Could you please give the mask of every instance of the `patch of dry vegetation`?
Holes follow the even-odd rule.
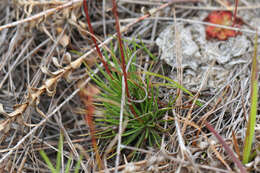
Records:
[[[92,82],[86,71],[83,62],[92,68],[97,75],[99,70],[96,66],[99,62],[88,30],[82,6],[82,0],[45,0],[41,1],[27,0],[15,0],[11,1],[3,0],[0,4],[0,109],[0,172],[45,172],[49,171],[39,154],[39,149],[44,149],[51,160],[55,162],[60,131],[64,134],[64,146],[62,152],[63,159],[62,168],[71,155],[74,161],[79,160],[80,155],[84,155],[81,164],[81,172],[87,172],[98,170],[89,133],[89,129],[82,115],[83,106],[78,95],[79,89]],[[185,78],[190,78],[190,70],[182,67],[182,52],[176,53],[178,68],[174,68],[168,65],[163,61],[152,62],[146,54],[140,54],[137,66],[147,72],[149,64],[156,63],[151,72],[164,75],[175,80],[192,92],[203,105],[200,107],[179,89],[171,88],[167,85],[160,87],[159,96],[161,104],[167,104],[176,96],[176,104],[173,109],[164,114],[164,133],[160,148],[143,146],[139,149],[132,146],[119,146],[125,149],[119,156],[120,162],[119,171],[130,172],[239,172],[238,168],[219,142],[205,126],[205,121],[209,122],[222,137],[240,160],[242,156],[243,142],[245,138],[245,128],[250,108],[250,67],[253,50],[253,42],[252,47],[243,58],[248,59],[247,63],[239,63],[230,68],[228,74],[223,74],[221,85],[212,87],[211,83],[215,78],[211,71],[218,67],[218,63],[206,62],[207,68],[201,73],[191,77],[191,82]],[[205,24],[204,22],[192,19],[202,13],[206,13],[211,10],[234,10],[223,0],[178,0],[178,3],[167,1],[148,1],[120,0],[118,4],[118,10],[123,38],[130,40],[134,37],[138,36],[150,51],[159,58],[161,53],[154,41],[167,25],[182,21],[186,26],[192,23]],[[113,51],[117,52],[118,47],[116,39],[115,22],[112,11],[112,3],[107,0],[88,1],[90,15],[96,38],[100,47],[104,47],[112,42],[115,46]],[[257,0],[239,0],[238,15],[248,24],[239,31],[253,41],[255,25],[250,22],[254,21],[259,27],[260,21],[254,18],[260,17],[259,9],[260,5]],[[102,158],[105,169],[98,172],[115,171],[115,157],[111,159]],[[254,158],[246,167],[250,172],[259,171],[259,151]],[[259,126],[260,119],[258,114],[256,121],[255,139],[253,148],[259,148],[260,132]],[[130,152],[136,150],[141,156],[138,161],[126,157]],[[101,155],[111,146],[107,145],[100,145],[99,151]],[[166,79],[152,77],[153,82],[167,83]],[[103,144],[100,138],[97,144]],[[71,170],[77,164],[73,162]]]

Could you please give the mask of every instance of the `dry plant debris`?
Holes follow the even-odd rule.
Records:
[[[126,146],[130,152],[135,150],[146,156],[140,161],[133,161],[127,158],[121,152],[119,171],[128,172],[196,172],[238,172],[232,161],[212,134],[199,123],[202,117],[206,119],[225,140],[233,150],[241,151],[243,140],[245,136],[245,125],[250,105],[250,92],[249,88],[250,66],[252,51],[252,35],[255,27],[259,29],[260,5],[258,0],[239,0],[238,15],[242,19],[237,21],[241,28],[234,28],[230,22],[231,13],[225,10],[234,10],[233,0],[228,4],[222,0],[211,0],[199,1],[178,0],[179,4],[175,6],[164,5],[172,1],[151,1],[119,0],[118,5],[118,11],[122,30],[128,32],[123,35],[123,39],[130,39],[137,36],[148,46],[155,55],[166,60],[167,64],[161,62],[154,71],[176,80],[176,58],[176,52],[171,50],[172,46],[178,42],[174,39],[168,40],[162,35],[166,33],[168,38],[178,34],[182,41],[180,47],[182,57],[183,79],[183,85],[192,92],[196,94],[211,61],[217,60],[206,80],[206,85],[202,86],[197,98],[205,104],[201,108],[195,107],[188,122],[187,127],[183,136],[177,134],[176,125],[170,122],[177,121],[182,126],[189,111],[191,101],[184,95],[182,99],[185,106],[179,105],[180,111],[176,113],[168,112],[164,118],[166,131],[161,148],[147,148],[147,150]],[[53,151],[57,150],[58,134],[62,129],[65,139],[62,154],[65,160],[69,158],[71,152],[74,160],[78,160],[80,153],[76,149],[76,144],[80,144],[85,151],[81,167],[81,172],[90,172],[97,168],[96,162],[92,162],[94,155],[91,149],[91,139],[88,134],[90,130],[87,126],[83,116],[78,115],[77,108],[84,107],[77,96],[79,90],[76,84],[79,80],[83,80],[86,85],[90,80],[81,65],[85,60],[95,72],[99,72],[95,62],[96,58],[90,38],[82,8],[82,0],[65,1],[61,0],[40,1],[32,0],[3,0],[0,4],[0,140],[0,172],[47,172],[47,168],[40,159],[38,151],[43,148],[47,152],[54,163],[55,161],[52,157]],[[88,1],[92,22],[96,36],[102,45],[110,43],[115,32],[110,1]],[[160,97],[163,104],[173,100],[177,89],[169,88],[166,82],[164,87],[160,88]],[[249,172],[259,172],[260,154],[256,149],[255,159],[245,166]],[[140,56],[136,65],[142,69],[148,70],[149,63],[155,63],[145,56]],[[115,171],[114,161],[103,159],[105,168],[102,172]],[[254,148],[259,147],[260,121],[258,114]],[[165,40],[157,46],[164,46],[168,44],[167,50],[160,53],[155,45],[155,38]],[[176,13],[178,33],[173,29],[175,24],[172,12],[174,8]],[[153,79],[153,82],[165,82],[165,79]],[[106,146],[100,146],[100,153],[106,150]],[[141,7],[148,9],[146,13],[142,14]],[[217,24],[229,25],[221,29]],[[185,142],[180,148],[180,138]],[[217,21],[224,16],[224,23]],[[226,12],[210,12],[211,9]],[[211,31],[206,34],[205,26]],[[247,24],[242,27],[241,20]],[[170,56],[164,56],[166,51]],[[215,38],[209,42],[208,38]],[[208,25],[213,22],[217,25]],[[212,52],[207,54],[207,49]],[[237,141],[235,146],[233,139]],[[142,19],[137,18],[144,15]]]

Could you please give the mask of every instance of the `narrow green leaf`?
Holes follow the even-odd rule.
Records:
[[[46,153],[42,150],[39,151],[39,152],[41,156],[44,160],[47,165],[51,171],[53,173],[58,173],[52,164]]]
[[[83,155],[80,155],[80,159],[77,161],[74,173],[78,173],[80,168],[80,164],[83,157]]]
[[[56,161],[56,171],[59,172],[60,172],[61,164],[61,155],[63,148],[63,135],[61,132],[58,145],[58,151]]]
[[[128,136],[137,132],[141,130],[139,129],[131,129],[133,130],[129,130],[123,133],[122,136],[125,137],[123,136]]]
[[[70,169],[71,161],[72,161],[72,157],[71,155],[66,165],[65,172],[65,173],[69,173]]]
[[[166,80],[172,83],[172,85],[173,83],[175,87],[180,89],[186,93],[191,96],[193,96],[193,94],[188,90],[181,85],[177,82],[165,76],[159,74],[146,71],[142,72],[148,75],[158,77]]]
[[[246,136],[244,144],[243,159],[243,163],[245,164],[249,162],[254,135],[256,120],[257,111],[258,101],[258,72],[257,65],[258,67],[257,56],[257,40],[258,36],[256,33],[255,40],[254,49],[254,53],[252,62],[251,77],[251,103],[249,120],[247,126]]]
[[[126,140],[124,140],[123,144],[126,145],[128,145],[132,142],[137,139],[137,138],[140,134],[142,131],[143,130],[140,130],[135,133],[127,137]]]
[[[191,97],[194,97],[194,95],[189,91],[182,86],[178,84],[180,86],[176,86],[173,82],[173,84],[171,83],[157,83],[153,85],[156,86],[163,86],[170,87],[179,88],[186,93]],[[201,103],[202,102],[197,101],[196,100],[196,105],[200,106],[200,107],[204,105]]]

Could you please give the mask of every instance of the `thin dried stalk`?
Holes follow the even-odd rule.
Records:
[[[2,31],[4,29],[14,27],[18,25],[19,25],[29,22],[33,21],[38,20],[41,18],[46,17],[59,11],[64,9],[69,8],[73,6],[80,5],[80,3],[83,1],[81,0],[73,0],[65,4],[59,6],[55,8],[49,9],[45,11],[39,13],[30,17],[17,21],[4,25],[0,26],[0,31]]]

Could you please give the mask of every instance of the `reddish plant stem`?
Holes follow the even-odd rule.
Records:
[[[214,135],[222,145],[226,151],[229,155],[240,170],[241,173],[245,173],[247,172],[243,165],[242,164],[237,158],[234,154],[234,152],[232,151],[224,140],[212,126],[206,121],[205,122],[206,127],[214,134]]]
[[[232,137],[234,145],[234,147],[235,151],[239,158],[239,160],[242,160],[242,157],[241,156],[239,147],[237,139],[234,131],[232,129]]]
[[[84,11],[86,16],[86,20],[88,24],[89,30],[91,34],[91,37],[93,41],[96,48],[96,50],[102,63],[104,66],[106,71],[109,75],[111,78],[112,79],[113,79],[112,75],[105,60],[104,59],[99,47],[98,46],[96,38],[94,37],[94,33],[93,28],[91,24],[91,21],[89,16],[88,9],[87,0],[84,0],[83,3]]]
[[[91,139],[92,144],[96,157],[96,158],[98,165],[100,171],[103,167],[102,161],[98,151],[98,148],[95,135],[95,127],[93,121],[93,116],[95,109],[95,107],[93,103],[93,96],[98,92],[96,92],[94,87],[90,85],[86,90],[87,91],[80,91],[80,97],[85,106],[86,112],[84,118],[87,125],[89,126]]]
[[[121,35],[119,23],[119,19],[117,11],[117,7],[116,0],[113,0],[113,8],[112,10],[115,18],[116,28],[117,36],[120,50],[121,58],[121,64],[124,78],[126,90],[126,94],[128,98],[128,101],[130,101],[130,95],[128,87],[127,79],[126,66],[125,57]],[[131,111],[135,117],[140,123],[144,123],[142,119],[141,120],[134,109],[134,108],[130,103],[129,107]]]
[[[232,26],[235,26],[236,20],[237,10],[238,4],[238,0],[235,0],[235,8],[233,18],[233,22]]]
[[[130,95],[128,87],[127,78],[126,67],[125,56],[123,46],[121,35],[119,23],[119,20],[117,11],[117,7],[116,0],[114,0],[112,1],[113,5],[113,9],[112,9],[115,19],[116,28],[117,36],[119,44],[120,51],[121,55],[121,61],[123,74],[126,88],[126,93],[128,98],[130,98]]]

